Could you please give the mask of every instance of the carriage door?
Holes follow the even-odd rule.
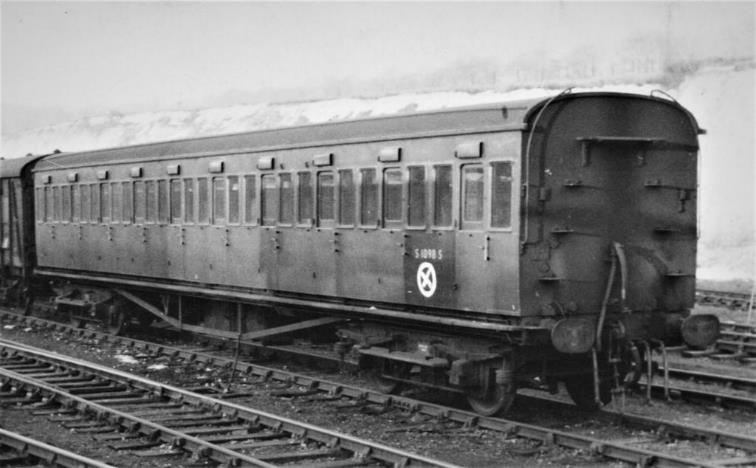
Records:
[[[458,308],[486,312],[492,312],[504,309],[511,309],[517,297],[509,298],[507,292],[516,285],[516,264],[518,260],[515,240],[511,228],[512,163],[504,161],[484,164],[465,164],[460,167],[459,229],[456,241],[456,279],[459,290]]]

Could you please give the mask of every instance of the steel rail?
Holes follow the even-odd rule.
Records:
[[[688,400],[691,399],[698,399],[708,401],[713,401],[726,407],[752,408],[756,408],[756,398],[752,397],[707,390],[699,388],[695,388],[679,385],[671,384],[666,388],[671,396]],[[651,382],[651,387],[652,393],[660,398],[665,398],[665,385]],[[645,389],[646,385],[645,381],[639,383],[639,386]]]
[[[589,437],[499,418],[486,418],[470,412],[418,401],[410,398],[386,395],[378,392],[321,380],[251,363],[239,363],[238,368],[248,375],[254,375],[325,392],[331,395],[342,396],[378,405],[400,407],[426,415],[460,423],[468,427],[476,426],[486,429],[575,449],[587,450],[611,458],[642,465],[653,459],[658,466],[708,466],[697,460],[690,460],[646,450],[620,443],[605,441]],[[130,344],[136,349],[147,351],[154,351],[171,356],[211,364],[229,366],[232,360],[163,346],[138,340],[115,337],[98,332],[87,331],[80,334],[103,337],[108,337]],[[700,428],[695,436],[717,441],[724,445],[732,444],[740,448],[756,446],[756,439],[731,435],[720,437]],[[676,424],[667,422],[671,431],[681,435],[696,432],[695,428],[687,427],[672,428]],[[652,424],[657,428],[660,421],[654,420]],[[49,322],[54,326],[61,325],[54,322]]]
[[[747,311],[750,299],[750,294],[748,293],[731,292],[703,289],[697,289],[695,295],[696,304],[724,307],[737,310]],[[756,309],[756,302],[750,306]]]
[[[47,465],[52,465],[70,468],[114,468],[113,466],[78,454],[61,448],[50,445],[38,440],[34,439],[0,428],[0,446],[8,447],[24,455],[28,455],[41,460]]]
[[[697,381],[713,383],[725,387],[732,389],[739,389],[752,393],[756,392],[756,378],[733,375],[729,375],[714,371],[709,368],[682,363],[675,363],[668,366],[667,371],[670,376],[687,381]],[[661,374],[663,371],[663,367],[656,370]],[[756,405],[756,398],[754,402]]]
[[[145,419],[90,401],[47,384],[38,379],[30,378],[18,373],[0,367],[0,375],[11,381],[37,389],[70,406],[75,406],[80,412],[97,414],[99,418],[106,417],[110,420],[117,421],[121,424],[125,421],[130,421],[133,427],[145,436],[159,437],[163,442],[178,446],[185,447],[196,453],[201,453],[207,457],[230,466],[238,466],[242,461],[250,465],[268,468],[275,468],[275,466],[254,458],[202,440]],[[0,344],[0,349],[12,348],[9,343]],[[17,351],[30,352],[19,347]]]
[[[362,388],[349,386],[288,371],[246,362],[237,362],[237,370],[245,375],[262,378],[312,389],[317,389],[325,393],[382,405],[388,404],[434,417],[442,415],[451,420],[468,425],[480,418],[476,414],[400,396],[388,396],[380,392]],[[201,353],[130,338],[112,335],[98,331],[78,329],[65,324],[6,312],[3,316],[16,320],[22,320],[28,324],[35,324],[76,333],[82,336],[119,342],[136,350],[166,355],[174,358],[200,362],[204,364],[231,367],[234,363],[233,359],[205,353]],[[635,415],[634,420],[636,424],[642,424],[651,429],[664,425],[670,433],[685,437],[692,436],[709,440],[719,441],[722,445],[749,450],[756,446],[756,438],[747,436],[720,432],[677,423],[673,421],[664,421]],[[664,396],[664,386],[654,383],[652,385],[653,395]],[[679,391],[675,386],[675,395],[691,396],[683,390]],[[751,401],[736,401],[742,405],[751,406]],[[544,395],[536,398],[552,401],[550,397]],[[720,395],[710,395],[710,399],[720,398]],[[698,398],[707,397],[700,393],[695,394]]]
[[[750,452],[756,452],[756,437],[751,437],[744,435],[695,426],[674,421],[629,413],[619,410],[605,408],[594,414],[604,419],[630,425],[643,430],[650,430],[673,437],[704,440],[717,443],[722,446],[739,449]],[[571,402],[557,396],[521,394],[517,397],[527,402],[545,401],[562,409],[575,408]]]
[[[270,413],[203,395],[96,364],[1,339],[0,350],[12,350],[21,354],[26,354],[61,367],[70,368],[133,386],[159,397],[214,409],[219,412],[282,431],[306,435],[308,439],[344,449],[395,465],[456,468],[456,465],[432,459],[377,443],[368,441]],[[242,461],[255,466],[272,467],[276,466],[255,458],[177,431],[142,418],[101,405],[63,391],[36,379],[31,379],[21,374],[0,368],[0,374],[75,402],[81,408],[87,408],[99,414],[112,414],[116,417],[129,420],[136,424],[150,428],[149,434],[159,431],[164,440],[170,443],[180,439],[194,452],[203,453],[223,463],[237,464]]]

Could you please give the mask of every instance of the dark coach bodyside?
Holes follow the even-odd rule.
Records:
[[[286,305],[297,299],[318,307],[330,302],[348,303],[352,312],[375,315],[392,308],[435,323],[439,315],[455,319],[501,320],[522,315],[518,292],[520,151],[524,117],[533,101],[264,131],[63,155],[44,159],[36,168],[38,271],[49,276],[117,284],[126,278],[138,286],[170,285],[185,291],[245,300],[253,297]]]

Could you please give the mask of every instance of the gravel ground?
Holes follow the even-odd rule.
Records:
[[[285,415],[319,425],[465,466],[477,467],[554,466],[626,466],[584,453],[559,448],[538,446],[534,442],[521,439],[509,439],[500,434],[477,430],[459,430],[420,416],[411,416],[397,411],[381,416],[374,414],[376,408],[354,406],[345,402],[339,405],[299,399],[275,398],[261,394],[261,387],[250,385],[238,376],[232,389],[237,392],[258,392],[248,400],[233,400],[268,412]],[[154,359],[130,349],[92,340],[84,344],[63,334],[46,331],[42,333],[16,326],[11,328],[0,325],[0,337],[19,341],[150,377],[156,380],[177,384],[224,386],[228,384],[228,374],[202,366],[189,368],[170,366],[166,359]],[[624,411],[745,434],[756,434],[756,422],[753,411],[740,411],[670,402],[655,401],[649,405],[641,397],[631,395],[624,400]],[[650,438],[650,434],[612,426],[591,416],[569,409],[556,410],[552,407],[517,399],[510,417],[516,420],[599,437],[615,434],[619,437],[640,441]],[[699,442],[674,441],[649,443],[648,448],[674,449],[679,456],[700,459],[727,458],[742,455],[737,451],[710,448]],[[65,442],[79,437],[60,427],[50,432],[48,422],[43,425],[30,421],[25,425],[19,425],[30,435],[60,436],[64,444],[78,446],[79,442]],[[303,371],[347,384],[366,386],[366,379],[351,372],[326,373],[289,364],[290,370]],[[147,461],[139,459],[139,466],[184,466],[188,461],[156,460]],[[134,465],[133,455],[111,453],[112,463],[120,466]],[[419,396],[444,404],[455,404],[455,397],[424,393]],[[0,410],[0,424],[13,428],[15,411]],[[83,437],[81,446],[87,448],[92,445],[91,438]],[[614,402],[611,407],[620,408],[621,402]],[[271,366],[288,367],[271,362]]]

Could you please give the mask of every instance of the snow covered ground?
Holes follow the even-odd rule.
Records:
[[[753,280],[756,257],[754,246],[754,127],[754,70],[752,64],[745,67],[710,67],[690,73],[673,90],[654,83],[605,86],[599,89],[649,94],[653,89],[662,89],[691,110],[708,133],[701,137],[701,176],[700,199],[701,237],[698,275],[703,278],[720,280],[733,279]],[[1,155],[6,158],[20,157],[28,153],[45,153],[57,149],[67,152],[278,127],[421,111],[551,95],[555,90],[523,89],[509,92],[440,92],[421,94],[405,94],[376,98],[350,99],[280,104],[260,104],[181,111],[162,111],[125,115],[116,112],[2,136]]]

